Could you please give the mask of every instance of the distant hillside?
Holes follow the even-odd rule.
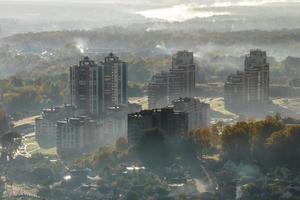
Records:
[[[195,30],[147,30],[147,25],[142,25],[139,24],[125,28],[116,26],[87,31],[61,31],[18,34],[0,40],[0,77],[5,77],[26,72],[34,75],[52,72],[52,74],[66,72],[69,65],[76,64],[85,54],[98,61],[111,51],[116,52],[119,56],[130,64],[130,80],[144,82],[150,78],[151,74],[166,69],[170,66],[170,55],[180,49],[186,49],[194,52],[201,73],[205,73],[207,78],[213,75],[213,81],[224,81],[227,75],[242,67],[243,63],[243,56],[253,48],[260,48],[266,50],[269,56],[273,57],[270,61],[272,65],[271,70],[276,71],[275,76],[282,76],[284,72],[280,61],[289,56],[294,57],[300,57],[300,29],[291,30],[261,31],[256,30],[250,31],[222,32],[209,32],[201,29]],[[285,64],[286,69],[290,66]]]
[[[156,30],[147,31],[145,25],[137,26],[131,26],[127,28],[119,27],[109,27],[96,30],[86,31],[65,31],[43,32],[34,33],[18,34],[0,40],[1,44],[7,44],[12,45],[23,50],[33,51],[48,48],[60,48],[67,44],[76,44],[81,40],[85,42],[88,47],[97,48],[128,48],[133,50],[146,48],[151,49],[156,48],[158,44],[163,41],[165,45],[170,47],[183,46],[191,48],[210,43],[221,45],[245,45],[249,44],[258,45],[270,45],[283,44],[296,46],[300,41],[300,29],[287,30],[265,31],[254,30],[248,31],[224,32],[211,32],[199,29],[187,31],[183,30]]]

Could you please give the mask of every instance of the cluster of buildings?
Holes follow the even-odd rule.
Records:
[[[35,119],[35,126],[36,138],[40,145],[45,147],[55,145],[56,143],[56,124],[57,122],[66,118],[71,118],[77,116],[77,112],[74,106],[70,105],[63,105],[65,106],[56,107],[52,107],[48,109],[44,109],[41,116]]]
[[[81,114],[96,117],[101,117],[105,116],[108,107],[119,105],[127,105],[128,101],[127,87],[128,83],[127,76],[127,64],[119,59],[119,58],[112,53],[110,53],[106,58],[105,56],[105,61],[97,64],[92,60],[86,57],[77,65],[70,68],[70,84],[71,104],[77,107]]]
[[[121,137],[127,137],[127,114],[133,112],[137,112],[141,110],[141,106],[136,104],[129,104],[128,101],[127,87],[128,83],[127,76],[127,64],[111,53],[102,62],[96,63],[88,57],[84,57],[77,65],[70,67],[70,76],[69,81],[71,104],[44,110],[41,117],[36,119],[36,135],[37,141],[41,144],[48,144],[54,141],[58,152],[62,156],[71,154],[88,152],[104,144],[111,144]]]
[[[224,93],[225,107],[228,109],[239,109],[252,108],[259,105],[266,105],[269,101],[269,83],[270,81],[269,64],[267,61],[267,57],[266,52],[257,49],[255,50],[251,50],[249,55],[246,55],[245,60],[244,67],[244,71],[237,71],[236,74],[229,75],[224,87]]]
[[[140,112],[134,113],[128,115],[128,140],[129,144],[136,144],[141,138],[146,131],[155,127],[158,128],[171,137],[174,136],[182,135],[191,131],[196,128],[204,127],[208,127],[209,109],[209,105],[201,102],[197,99],[192,97],[186,97],[184,98],[179,98],[173,101],[172,105],[162,108],[158,109],[144,110]]]
[[[196,65],[195,67],[193,52],[183,51],[179,51],[174,55],[172,57],[172,65],[168,72],[161,72],[154,75],[148,85],[148,110],[144,110],[140,112],[134,113],[128,115],[128,140],[130,144],[136,144],[140,139],[144,133],[146,131],[154,127],[161,129],[166,134],[171,136],[174,135],[181,135],[189,132],[193,129],[203,127],[207,127],[209,122],[209,105],[200,101],[200,100],[194,97],[196,83],[195,82],[195,77]]]
[[[61,156],[77,153],[83,153],[88,152],[104,144],[114,144],[117,139],[121,137],[126,137],[131,144],[136,144],[146,130],[152,128],[160,128],[169,135],[185,134],[195,128],[204,127],[208,126],[208,116],[209,106],[193,97],[195,86],[195,66],[192,52],[180,51],[172,57],[172,67],[168,72],[154,75],[148,86],[149,100],[149,110],[145,110],[141,111],[141,106],[137,104],[132,104],[128,103],[128,95],[127,64],[111,53],[106,57],[103,62],[97,63],[85,56],[78,65],[70,67],[70,105],[65,105],[61,107],[57,107],[44,110],[41,117],[36,119],[36,138],[39,143],[55,143],[58,152]]]
[[[172,65],[171,69],[167,72],[161,72],[153,76],[148,86],[148,104],[150,109],[158,108],[162,108],[170,103],[175,99],[182,97],[191,97],[194,95],[195,87],[195,74],[196,68],[194,63],[194,59],[193,52],[183,51],[178,51],[172,58]]]

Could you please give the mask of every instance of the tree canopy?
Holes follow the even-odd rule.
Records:
[[[2,147],[6,154],[9,158],[9,159],[13,158],[14,153],[16,152],[21,144],[22,140],[22,136],[16,132],[7,132],[7,133],[2,136],[1,135],[0,142]],[[5,157],[5,154],[4,155]]]

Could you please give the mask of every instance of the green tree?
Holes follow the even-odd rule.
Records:
[[[12,159],[14,154],[17,150],[21,144],[22,140],[22,136],[16,132],[7,132],[7,133],[3,135],[0,139],[0,141],[3,151],[5,157],[6,155],[10,158],[8,159]]]
[[[0,178],[0,197],[1,199],[5,190],[5,184],[1,177]]]
[[[31,173],[31,179],[33,183],[38,184],[45,186],[48,186],[54,182],[54,175],[50,167],[46,166],[44,167],[39,167],[34,169]]]
[[[5,112],[3,108],[2,107],[1,105],[0,108],[0,135],[4,134],[7,130],[8,130],[9,126],[8,120]]]

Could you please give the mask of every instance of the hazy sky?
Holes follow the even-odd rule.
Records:
[[[35,2],[40,3],[45,2],[50,3],[48,2],[53,2],[57,3],[58,2],[65,3],[69,2],[70,3],[91,3],[112,4],[116,4],[114,3],[123,4],[150,4],[152,3],[157,4],[161,3],[162,5],[167,3],[168,4],[174,4],[174,5],[182,3],[197,3],[207,5],[211,5],[216,4],[228,6],[229,5],[237,5],[235,4],[248,6],[249,5],[260,5],[270,3],[285,3],[296,2],[300,2],[300,0],[0,0],[0,2]]]
[[[64,3],[68,2],[72,2],[77,3],[75,2],[82,3],[103,3],[108,4],[117,3],[134,4],[132,3],[137,4],[142,1],[134,0],[0,0],[0,2],[39,2],[37,3],[46,2],[55,2],[55,3],[59,2]]]
[[[61,3],[68,2],[78,2],[83,3],[87,2],[98,3],[129,3],[139,3],[142,1],[140,0],[0,0],[0,2],[14,2],[12,1],[19,2],[63,2]],[[147,1],[149,0],[145,0]]]

